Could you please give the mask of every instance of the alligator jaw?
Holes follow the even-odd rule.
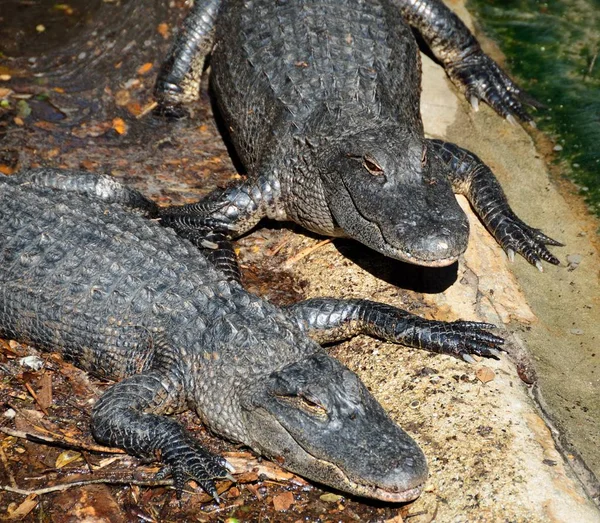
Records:
[[[273,459],[283,467],[306,478],[349,494],[389,502],[406,502],[418,497],[428,476],[426,458],[416,442],[391,419],[354,373],[323,352],[318,352],[302,360],[292,363],[273,373],[241,398],[244,416],[245,434],[241,441],[261,454]],[[301,398],[311,398],[309,407]]]
[[[314,459],[335,470],[339,473],[339,477],[342,478],[346,486],[343,490],[353,495],[393,503],[399,503],[408,502],[417,499],[421,494],[425,483],[424,482],[417,486],[409,489],[399,491],[395,491],[372,485],[357,483],[351,479],[338,467],[334,464],[313,458]]]

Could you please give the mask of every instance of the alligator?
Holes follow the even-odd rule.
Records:
[[[542,260],[557,265],[559,261],[545,245],[563,245],[521,221],[513,212],[494,174],[476,155],[452,143],[425,138],[419,107],[421,63],[418,47],[410,26],[418,30],[451,79],[461,88],[476,109],[482,99],[508,120],[533,123],[523,104],[536,105],[483,51],[467,27],[439,0],[230,0],[198,0],[187,17],[158,75],[154,90],[161,112],[178,115],[197,97],[205,60],[210,56],[210,84],[227,131],[248,176],[227,189],[217,189],[197,203],[170,207],[159,214],[162,221],[207,251],[245,233],[262,219],[291,220],[316,233],[336,237],[349,237],[389,257],[422,266],[445,266],[454,263],[467,247],[470,225],[452,193],[465,194],[475,212],[512,261],[516,252],[543,271]],[[232,269],[229,277],[239,280],[239,273]],[[216,249],[222,259],[228,251]]]
[[[79,367],[100,378],[115,381],[93,405],[91,426],[94,437],[105,445],[119,447],[138,457],[162,460],[161,478],[171,473],[178,495],[190,478],[218,500],[214,479],[231,477],[233,470],[224,458],[210,453],[169,415],[191,408],[211,431],[272,458],[286,468],[312,480],[352,494],[393,502],[407,501],[418,497],[428,474],[425,456],[412,438],[391,419],[354,373],[326,353],[321,345],[362,333],[405,345],[456,356],[478,355],[498,358],[504,340],[488,331],[493,325],[466,321],[446,322],[426,320],[396,308],[371,301],[316,298],[280,308],[252,294],[217,270],[192,243],[154,221],[158,207],[138,192],[123,186],[109,176],[42,168],[0,178],[0,337],[29,343],[42,350],[56,351]]]

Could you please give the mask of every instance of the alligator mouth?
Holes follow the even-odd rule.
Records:
[[[357,211],[366,223],[371,226],[376,230],[384,246],[383,250],[369,245],[373,249],[387,256],[411,264],[426,267],[432,267],[436,268],[449,266],[457,261],[459,256],[457,255],[444,258],[428,259],[408,252],[392,244],[386,237],[379,223],[371,220],[363,215],[357,207]]]
[[[445,267],[450,265],[458,260],[459,255],[449,256],[450,257],[432,259],[418,256],[403,249],[395,245],[388,240],[379,223],[371,219],[365,215],[355,201],[352,193],[344,180],[342,180],[355,210],[363,221],[366,227],[368,227],[377,234],[380,240],[381,248],[370,244],[364,244],[384,255],[410,264],[427,267]]]
[[[415,486],[408,488],[385,488],[371,483],[356,481],[347,474],[342,467],[331,461],[324,460],[315,456],[290,432],[278,420],[274,420],[281,427],[304,454],[303,461],[305,465],[310,461],[317,466],[308,465],[308,469],[317,469],[322,473],[322,477],[330,478],[327,482],[317,476],[308,474],[304,471],[296,470],[288,463],[282,463],[283,467],[306,477],[318,483],[322,483],[351,495],[379,500],[385,502],[396,503],[409,502],[419,497],[424,487],[426,478]]]
[[[358,483],[354,481],[339,467],[333,463],[324,461],[312,456],[314,460],[320,462],[326,467],[335,470],[343,480],[347,490],[350,494],[382,501],[396,503],[408,502],[414,500],[420,496],[425,484],[424,482],[412,488],[403,490],[393,490],[387,489],[373,485]]]

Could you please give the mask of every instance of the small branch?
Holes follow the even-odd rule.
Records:
[[[22,431],[13,430],[5,427],[0,427],[0,431],[10,436],[28,440],[33,442],[50,444],[62,447],[71,448],[77,450],[83,450],[92,452],[120,454],[126,454],[123,450],[116,448],[92,444],[83,443],[66,436],[59,436],[55,435],[49,436],[37,433],[30,433]]]
[[[108,477],[104,478],[97,478],[89,480],[83,480],[60,484],[39,489],[27,490],[8,486],[0,485],[0,490],[28,496],[33,494],[38,495],[42,495],[54,492],[66,490],[70,488],[95,484],[135,485],[140,486],[173,486],[173,479],[151,480],[137,480],[130,478],[126,479],[122,478]]]
[[[292,257],[285,261],[285,267],[289,267],[296,263],[296,262],[312,253],[320,248],[325,245],[332,242],[332,239],[325,239],[312,246],[306,248],[302,250]]]
[[[48,412],[44,405],[41,403],[37,395],[29,383],[25,383],[25,386],[37,404],[45,415],[48,416]]]

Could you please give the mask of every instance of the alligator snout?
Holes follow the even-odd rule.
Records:
[[[418,227],[414,220],[404,220],[396,225],[393,236],[403,239],[406,256],[405,260],[421,265],[439,267],[446,266],[456,261],[465,250],[467,246],[469,230],[468,222],[464,216],[459,216],[452,220],[439,220],[433,221],[427,226],[423,226],[424,219]]]

